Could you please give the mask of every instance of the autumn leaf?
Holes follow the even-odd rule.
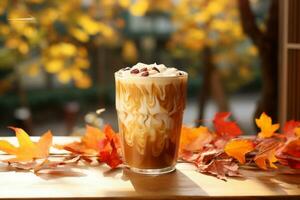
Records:
[[[296,169],[300,169],[300,139],[295,139],[295,140],[287,142],[287,143],[276,156],[279,160],[281,164],[287,165],[292,168]]]
[[[275,131],[279,129],[279,124],[272,124],[272,120],[269,116],[264,113],[262,113],[259,119],[255,119],[256,125],[262,130],[258,133],[258,137],[263,138],[268,138],[272,136],[275,132]]]
[[[275,155],[277,150],[283,145],[282,141],[276,138],[269,138],[261,141],[256,147],[257,153],[255,157],[254,156],[254,160],[258,167],[259,167],[262,169],[267,170],[268,168],[268,166],[272,168],[277,168],[277,167],[274,163],[278,161]]]
[[[240,176],[237,163],[234,162],[232,158],[231,158],[221,150],[212,149],[208,149],[205,151],[201,152],[197,160],[194,161],[195,165],[196,165],[199,172],[215,176],[220,179],[226,181],[226,176]]]
[[[293,139],[291,138],[299,137],[297,135],[299,131],[298,130],[300,126],[300,122],[299,121],[291,120],[287,122],[286,122],[283,128],[283,134],[289,139]]]
[[[300,138],[300,127],[298,127],[295,129],[295,133],[296,137]]]
[[[215,129],[216,129],[216,133],[220,136],[228,138],[233,138],[242,134],[242,132],[236,122],[228,121],[227,119],[230,117],[231,113],[227,112],[218,112],[220,113],[216,113],[216,114],[213,121]]]
[[[223,159],[219,160],[217,159],[213,159],[209,164],[205,165],[200,165],[198,168],[199,171],[203,173],[207,173],[213,175],[222,180],[225,180],[226,182],[226,176],[240,176],[240,175],[238,171],[238,165],[231,160],[233,159]]]
[[[183,126],[181,130],[180,147],[180,151],[184,150],[193,151],[201,150],[205,144],[207,144],[211,142],[213,138],[213,136],[209,131],[207,127],[201,126],[197,128],[191,128],[184,126]]]
[[[52,143],[52,134],[50,131],[46,132],[43,136],[42,135],[37,143],[36,143],[32,141],[31,140],[29,136],[23,129],[13,127],[9,127],[15,131],[17,139],[18,139],[19,146],[17,147],[4,140],[0,140],[0,151],[3,151],[11,155],[15,155],[16,157],[12,159],[8,160],[12,162],[25,161],[31,161],[34,159],[42,158],[46,158],[49,154],[49,148],[51,147]]]
[[[235,158],[236,159],[242,164],[246,163],[245,162],[245,154],[249,153],[250,152],[254,149],[254,145],[252,141],[251,140],[243,139],[237,139],[233,140],[230,140],[226,145],[224,149],[224,150],[226,153],[228,155]]]
[[[100,162],[104,162],[110,166],[112,168],[116,168],[120,163],[121,165],[122,161],[120,154],[120,140],[119,136],[115,133],[111,127],[112,126],[106,125],[103,130],[104,130],[105,138],[101,140],[100,145],[101,149],[99,153],[99,160]]]
[[[98,142],[104,138],[104,136],[103,132],[99,129],[89,125],[86,125],[86,133],[82,139],[82,143],[88,148],[93,149],[97,151],[99,151],[100,147]]]
[[[57,148],[66,150],[72,152],[76,154],[81,154],[96,155],[99,153],[100,149],[100,142],[105,136],[103,132],[99,129],[95,127],[89,126],[91,125],[86,125],[86,128],[85,135],[82,137],[80,142],[73,142],[68,144],[62,145],[56,145]]]

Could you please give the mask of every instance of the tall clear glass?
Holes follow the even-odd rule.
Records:
[[[186,97],[187,73],[183,73],[179,76],[173,77],[121,77],[123,76],[115,72],[116,92],[116,106],[118,117],[119,131],[121,135],[121,141],[124,160],[125,164],[134,172],[145,174],[162,174],[174,171],[177,159],[182,122],[183,112],[185,107]]]

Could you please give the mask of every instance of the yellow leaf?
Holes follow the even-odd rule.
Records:
[[[149,6],[149,2],[146,0],[138,0],[140,1],[136,1],[133,5],[131,5],[129,10],[132,15],[137,16],[143,16],[146,12],[147,11]]]
[[[123,46],[122,53],[123,58],[128,62],[132,63],[136,62],[137,58],[137,49],[134,43],[135,42],[133,42],[129,40],[125,41]]]
[[[70,30],[71,34],[78,40],[81,42],[87,42],[89,39],[89,35],[85,32],[80,29],[76,28],[74,28]]]
[[[17,148],[8,142],[4,140],[0,140],[0,151],[7,152],[5,153],[12,154],[16,154],[17,152]]]
[[[52,59],[54,60],[50,60],[45,63],[45,68],[47,72],[52,73],[56,73],[62,70],[64,66],[64,64],[63,60],[57,59]]]
[[[98,21],[99,30],[100,34],[101,32],[104,37],[108,37],[108,38],[112,36],[114,33],[113,29],[109,26],[103,23],[99,22]]]
[[[76,58],[74,62],[75,62],[76,67],[80,68],[81,69],[85,69],[89,68],[90,63],[89,63],[88,59],[84,58],[78,58],[80,57]]]
[[[91,87],[92,83],[92,82],[89,76],[84,74],[80,79],[75,79],[75,86],[79,88],[84,89]]]
[[[204,12],[206,12],[210,13],[214,15],[219,14],[221,11],[222,13],[222,4],[218,3],[220,2],[213,1],[209,1],[208,4],[208,6],[206,7]]]
[[[30,148],[34,148],[34,144],[31,140],[27,133],[22,129],[13,127],[10,127],[11,129],[15,131],[16,135],[17,138],[20,146],[18,147],[23,148],[23,147]]]
[[[70,57],[75,55],[77,50],[75,46],[76,45],[74,45],[70,43],[61,43],[59,46],[59,52],[63,55],[68,56]]]
[[[266,154],[256,156],[254,159],[255,163],[262,169],[266,170],[268,169],[267,164],[267,160],[268,162],[268,163],[271,168],[275,168],[276,170],[277,166],[273,163],[277,162],[277,158],[275,156],[275,150],[272,150],[265,153]]]
[[[264,113],[262,113],[259,119],[255,119],[255,121],[257,125],[261,130],[258,136],[261,138],[267,138],[272,136],[275,132],[275,131],[279,129],[279,124],[272,124],[272,120],[269,116]]]
[[[226,153],[228,155],[235,158],[242,164],[246,163],[245,162],[245,154],[252,151],[254,149],[254,145],[252,141],[244,139],[237,139],[235,140],[230,140],[226,145],[224,149],[224,150]]]
[[[71,78],[71,75],[70,70],[66,69],[61,70],[60,72],[58,72],[57,76],[58,80],[62,83],[66,83],[70,82]]]
[[[100,30],[99,23],[94,20],[90,17],[86,15],[81,15],[78,19],[78,23],[87,33],[91,35],[95,35],[95,34],[99,33]]]
[[[60,43],[52,45],[49,49],[49,56],[55,57],[59,57],[63,56],[70,57],[75,55],[77,51],[77,50],[76,46],[70,43],[66,43],[62,42],[64,43]]]
[[[9,127],[15,131],[17,139],[18,139],[19,147],[16,147],[6,141],[0,141],[0,150],[12,155],[15,155],[16,157],[12,159],[9,160],[12,161],[30,161],[34,159],[41,158],[45,158],[47,157],[49,153],[49,149],[52,143],[52,136],[51,132],[47,132],[47,133],[43,135],[37,143],[32,142],[29,136],[23,129],[13,127]]]
[[[22,54],[27,54],[29,51],[29,47],[27,43],[25,42],[21,42],[18,47],[19,52]]]
[[[119,0],[119,2],[120,6],[124,8],[128,8],[131,2],[130,0]]]

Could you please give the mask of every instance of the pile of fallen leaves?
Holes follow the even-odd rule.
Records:
[[[229,120],[230,114],[224,112],[216,114],[213,120],[214,130],[201,126],[196,128],[182,127],[179,155],[179,160],[195,165],[198,171],[205,174],[209,174],[221,179],[225,180],[227,176],[240,176],[239,167],[245,165],[255,165],[263,170],[276,169],[278,164],[285,165],[295,169],[300,169],[300,121],[289,121],[283,126],[282,133],[278,133],[279,128],[279,124],[272,124],[272,119],[264,113],[255,121],[260,131],[257,136],[251,137],[239,137],[243,134],[240,128],[235,122]],[[11,157],[0,161],[7,163],[10,167],[34,172],[38,174],[45,170],[54,169],[58,169],[62,166],[84,164],[101,164],[105,163],[112,168],[118,167],[122,162],[120,139],[118,134],[114,132],[110,126],[106,125],[103,130],[87,125],[85,134],[80,141],[62,145],[52,144],[52,135],[50,131],[41,136],[37,142],[33,142],[24,130],[12,127],[10,128],[15,131],[19,146],[17,147],[4,140],[0,140],[0,151],[6,152]],[[54,148],[61,150],[66,153],[50,153],[50,148]]]
[[[300,169],[300,121],[287,121],[282,129],[282,133],[278,133],[279,128],[279,124],[272,124],[272,119],[264,113],[256,120],[256,124],[260,130],[257,136],[253,137],[240,137],[242,132],[237,123],[229,120],[230,113],[223,112],[216,114],[213,120],[214,130],[210,130],[206,127],[201,126],[197,128],[193,128],[183,127],[181,132],[180,157],[183,161],[194,164],[199,172],[213,175],[221,179],[225,180],[227,176],[241,176],[238,169],[242,165],[255,165],[264,170],[273,169],[277,168],[276,163],[288,166],[295,169]]]
[[[10,127],[15,133],[19,144],[19,148],[4,140],[0,140],[0,151],[5,152],[13,157],[0,161],[6,163],[13,168],[22,170],[33,171],[36,175],[46,170],[52,169],[57,169],[62,166],[78,164],[82,162],[85,164],[100,164],[105,163],[113,169],[122,163],[120,149],[120,140],[118,135],[112,130],[111,126],[107,125],[103,128],[103,131],[97,128],[87,125],[85,134],[79,142],[74,142],[63,145],[52,144],[52,133],[49,131],[40,137],[39,142],[33,142],[25,131],[19,128]],[[50,153],[50,146],[60,150],[64,150],[68,153]]]

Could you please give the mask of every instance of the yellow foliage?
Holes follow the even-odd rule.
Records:
[[[100,29],[99,23],[98,23],[90,17],[86,15],[81,15],[78,19],[78,23],[87,33],[91,35],[95,35],[95,34],[99,33]]]
[[[58,44],[52,45],[49,49],[49,55],[55,57],[65,56],[67,57],[74,56],[76,52],[77,49],[76,49],[75,45],[74,45],[70,43],[65,43],[63,42]]]
[[[131,0],[118,0],[119,3],[121,7],[126,8],[128,8],[130,6]]]
[[[70,71],[71,70],[66,69],[62,69],[64,70],[59,71],[57,75],[58,80],[62,83],[66,83],[70,82],[70,81],[72,77]]]
[[[63,60],[59,59],[54,59],[46,61],[45,66],[46,71],[50,73],[56,73],[62,70],[64,66],[64,64]]]
[[[137,16],[143,16],[145,14],[149,7],[149,1],[147,0],[141,0],[137,1],[133,4],[130,6],[129,10],[132,15]]]
[[[223,10],[221,1],[211,0],[212,1],[208,1],[208,5],[205,8],[205,12],[207,12],[213,15],[219,14]]]
[[[27,74],[32,77],[33,77],[39,74],[40,70],[39,64],[38,63],[34,63],[30,65],[27,70]]]
[[[138,52],[137,54],[137,49],[133,41],[128,40],[124,42],[122,52],[122,57],[123,57],[125,61],[132,63],[136,62],[137,60]]]
[[[89,88],[92,84],[92,82],[89,76],[85,74],[83,74],[79,79],[75,79],[75,85],[79,88],[84,89]]]
[[[52,25],[54,21],[58,18],[58,14],[57,10],[49,8],[44,10],[43,9],[43,14],[39,16],[39,21],[43,27],[44,26],[47,27]]]
[[[70,31],[70,32],[72,35],[74,37],[81,42],[87,42],[89,39],[89,35],[84,31],[78,28],[72,28]]]
[[[248,50],[249,54],[253,56],[256,56],[258,53],[258,49],[254,46],[253,45],[249,47]]]

